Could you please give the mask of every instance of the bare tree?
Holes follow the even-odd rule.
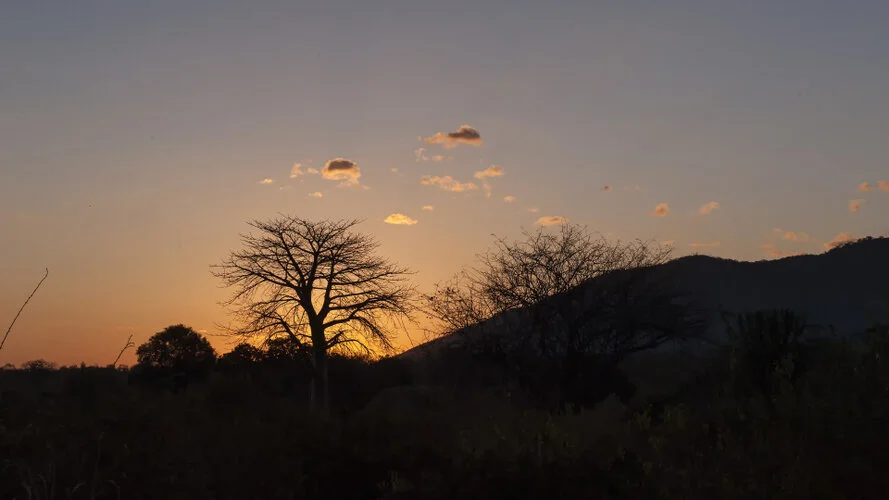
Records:
[[[480,256],[478,265],[464,270],[450,281],[437,285],[433,294],[427,297],[427,314],[439,324],[439,334],[460,333],[456,338],[472,351],[503,366],[527,383],[535,384],[545,379],[561,387],[578,386],[579,380],[602,378],[601,372],[583,373],[589,366],[612,367],[630,354],[699,333],[701,319],[664,274],[656,271],[658,265],[669,261],[670,248],[637,240],[632,242],[610,241],[587,231],[582,225],[564,225],[556,232],[541,227],[534,232],[523,231],[523,239],[511,242],[498,237],[493,248]],[[562,377],[558,382],[553,382],[551,376]],[[547,392],[549,387],[540,387],[540,393]],[[545,376],[538,370],[550,370]]]
[[[133,340],[133,335],[131,334],[128,338],[122,349],[119,352],[119,353],[111,365],[111,367],[116,367],[120,359],[125,352],[129,349],[135,347]]]
[[[20,316],[24,309],[27,305],[48,276],[49,272],[48,268],[46,268],[45,273],[34,289],[24,302],[13,319],[0,342],[0,349],[1,351],[15,323]]]
[[[408,283],[409,270],[398,266],[375,254],[379,244],[371,237],[352,230],[361,221],[355,220],[313,222],[296,217],[282,215],[274,219],[248,223],[259,233],[242,235],[243,249],[232,253],[221,265],[212,266],[212,273],[225,285],[236,290],[224,304],[234,309],[239,325],[227,331],[245,337],[262,336],[266,341],[283,335],[311,352],[313,365],[311,404],[314,409],[325,412],[329,409],[328,358],[332,349],[358,349],[370,352],[371,343],[386,350],[392,350],[392,327],[409,317],[414,305],[414,287]]]

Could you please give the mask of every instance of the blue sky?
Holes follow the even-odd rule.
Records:
[[[0,354],[0,363],[43,357],[63,362],[108,362],[130,332],[142,341],[169,324],[182,322],[210,332],[228,317],[217,302],[225,296],[207,270],[235,248],[246,221],[285,212],[311,218],[363,217],[362,230],[375,235],[390,258],[415,269],[421,289],[452,274],[491,243],[491,233],[511,238],[543,216],[562,217],[613,237],[672,241],[677,255],[698,252],[750,261],[795,252],[819,252],[838,235],[877,235],[889,232],[889,182],[886,132],[889,128],[889,39],[887,2],[316,2],[243,2],[219,1],[3,2],[0,11],[0,228],[5,237],[0,252],[0,318],[11,318],[46,265],[52,274]],[[347,158],[360,168],[359,184],[344,187],[315,173],[289,178],[294,162],[318,170],[333,158]],[[421,139],[455,131],[464,124],[478,130],[483,144],[425,144]],[[421,181],[424,176],[450,177],[478,188],[457,193]],[[383,219],[398,212],[418,222],[412,225],[387,225]],[[474,175],[494,164],[504,175],[480,180]],[[667,216],[650,216],[661,202],[669,205]],[[698,210],[711,201],[720,206],[703,216]]]

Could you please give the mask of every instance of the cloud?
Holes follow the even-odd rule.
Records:
[[[539,208],[535,207],[527,208],[528,212],[534,213],[538,213],[539,212]]]
[[[307,174],[318,174],[319,172],[317,169],[309,167],[306,171]]]
[[[694,242],[689,244],[690,247],[697,248],[708,248],[719,247],[722,243],[718,241],[712,241],[714,242],[702,243]]]
[[[432,211],[434,210],[434,206],[430,205],[426,205],[422,207],[422,210],[427,211]]]
[[[711,201],[699,207],[699,214],[704,215],[708,214],[712,211],[720,208],[720,204],[715,201]]]
[[[777,258],[785,257],[798,256],[803,254],[799,252],[791,252],[786,250],[772,249],[768,252],[769,256]]]
[[[426,157],[424,153],[426,148],[420,147],[414,151],[415,155],[415,161],[418,163],[422,161],[427,161],[429,157]]]
[[[606,185],[602,187],[601,190],[605,192],[611,191],[613,189],[611,185]]]
[[[392,168],[389,170],[393,173],[398,173],[398,168]]]
[[[872,187],[870,183],[868,182],[863,182],[857,187],[857,191],[862,192],[866,192],[871,191]]]
[[[662,217],[667,216],[670,210],[668,203],[659,203],[655,208],[653,212],[648,214],[652,216]]]
[[[406,215],[399,213],[393,213],[385,218],[384,221],[386,223],[396,225],[414,225],[418,223],[418,221]]]
[[[853,241],[857,239],[849,232],[838,233],[831,241],[824,243],[824,247],[826,250],[830,250],[845,243]]]
[[[343,158],[338,158],[327,161],[321,172],[323,178],[330,180],[336,180],[343,181],[339,186],[345,186],[358,184],[361,175],[359,167],[354,161]]]
[[[555,225],[564,224],[568,222],[567,218],[560,216],[545,216],[537,219],[534,225],[543,226],[550,226]]]
[[[261,184],[266,185],[268,185],[274,183],[274,180],[270,178],[266,178],[258,182]]]
[[[504,175],[504,171],[502,167],[494,165],[492,165],[481,171],[477,171],[474,175],[475,179],[483,180],[487,178],[500,177]]]
[[[797,242],[801,243],[808,242],[810,239],[809,235],[801,232],[799,233],[791,231],[787,231],[783,234],[782,239],[789,241]]]
[[[441,144],[448,148],[456,147],[460,143],[471,145],[480,146],[483,144],[480,134],[475,128],[467,125],[463,125],[453,132],[446,133],[440,132],[424,139],[425,144]]]
[[[863,204],[865,203],[865,199],[853,199],[855,200],[850,200],[848,206],[850,211],[853,212],[858,212]]]
[[[478,188],[478,186],[472,182],[466,183],[460,183],[450,176],[446,176],[442,177],[438,176],[430,176],[426,175],[421,180],[421,184],[426,185],[438,185],[443,190],[454,192],[462,192],[470,190],[474,190]]]
[[[665,240],[661,242],[662,245],[667,246],[674,246],[675,241],[673,240]]]
[[[879,180],[878,182],[877,180],[877,185],[880,190],[887,192],[889,192],[889,181],[883,180]]]
[[[302,164],[300,163],[294,163],[291,169],[290,174],[290,178],[296,178],[300,176],[305,174],[305,173],[302,169]]]
[[[453,157],[449,156],[439,155],[435,155],[431,157],[431,160],[437,162],[445,161],[453,159]]]
[[[319,192],[312,192],[314,193],[309,193],[308,196],[316,198],[321,198],[323,197],[323,193]]]
[[[482,187],[485,193],[485,197],[490,197],[492,194],[492,187],[489,183],[485,182],[487,183],[483,183]]]
[[[776,246],[772,243],[765,243],[759,246],[762,249],[771,249],[775,247]]]
[[[504,196],[503,201],[507,203],[512,203],[516,201],[516,197],[511,195],[506,195],[508,196]]]

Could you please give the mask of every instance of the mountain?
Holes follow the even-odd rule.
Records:
[[[837,334],[854,338],[878,320],[889,321],[889,238],[867,238],[843,245],[821,254],[785,257],[781,259],[750,262],[696,255],[679,258],[652,268],[652,277],[670,289],[686,294],[702,313],[705,320],[705,337],[714,343],[722,343],[726,339],[722,312],[741,313],[762,309],[790,309],[805,316],[808,323],[826,328],[832,326]],[[592,279],[560,297],[556,296],[550,300],[572,300],[581,314],[583,307],[575,298],[596,294],[591,292],[604,286],[609,275]],[[415,359],[459,340],[459,336],[449,335],[412,348],[400,355],[407,359]],[[516,312],[509,312],[468,329],[497,331],[498,326],[510,324],[503,319]]]

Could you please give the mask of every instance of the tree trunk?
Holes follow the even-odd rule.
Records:
[[[313,366],[312,389],[310,405],[311,411],[325,416],[329,411],[329,393],[328,362],[329,358],[326,344],[326,340],[323,330],[319,332],[320,328],[313,328]]]

